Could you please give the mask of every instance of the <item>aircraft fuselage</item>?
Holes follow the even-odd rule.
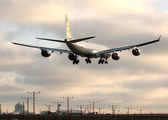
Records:
[[[111,55],[111,53],[106,53],[102,55],[96,55],[97,52],[108,49],[110,49],[106,46],[102,45],[88,42],[83,42],[85,41],[78,43],[72,43],[67,41],[66,44],[72,52],[83,57],[94,58],[99,58],[97,57],[108,59]]]

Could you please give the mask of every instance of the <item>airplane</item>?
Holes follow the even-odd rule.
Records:
[[[41,55],[44,57],[50,57],[50,56],[54,51],[56,52],[60,52],[60,54],[64,53],[68,53],[68,57],[73,63],[74,64],[78,64],[79,62],[78,56],[84,57],[86,58],[85,61],[87,64],[91,64],[91,59],[94,58],[99,58],[98,63],[99,64],[108,64],[108,58],[112,57],[111,58],[114,60],[119,60],[120,58],[120,57],[117,52],[121,51],[126,50],[132,49],[132,54],[135,56],[139,56],[141,52],[139,48],[137,47],[139,47],[161,41],[160,40],[161,36],[160,35],[158,39],[143,43],[133,45],[123,46],[125,47],[112,48],[112,49],[106,46],[86,41],[87,40],[95,38],[95,36],[87,37],[83,38],[75,39],[74,38],[72,35],[69,22],[68,17],[69,16],[65,15],[66,35],[67,38],[64,40],[58,40],[54,39],[42,38],[37,37],[36,39],[50,41],[54,42],[58,42],[65,43],[70,50],[60,49],[45,47],[36,46],[32,45],[23,44],[10,41],[12,43],[16,45],[24,46],[26,47],[37,48],[41,50]]]

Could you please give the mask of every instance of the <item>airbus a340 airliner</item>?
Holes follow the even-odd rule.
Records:
[[[116,53],[119,51],[132,49],[132,54],[135,56],[139,56],[140,54],[140,49],[138,49],[138,47],[154,43],[159,41],[161,37],[161,35],[158,39],[151,41],[139,44],[131,45],[122,47],[114,48],[110,49],[109,47],[103,45],[87,42],[84,40],[95,38],[95,36],[89,37],[84,38],[74,39],[71,33],[70,26],[67,15],[65,15],[66,33],[67,38],[64,40],[59,40],[44,38],[37,38],[37,39],[50,41],[57,42],[65,43],[68,47],[70,50],[59,49],[53,48],[44,47],[29,45],[13,42],[12,43],[16,45],[19,45],[33,48],[37,48],[41,50],[41,55],[44,57],[49,57],[54,51],[62,53],[66,53],[70,54],[68,56],[69,60],[73,61],[73,64],[78,64],[79,62],[78,56],[79,58],[79,56],[87,58],[85,60],[87,64],[90,63],[91,65],[91,59],[94,58],[99,58],[98,64],[108,64],[108,61],[107,61],[109,57],[112,57],[113,60],[119,60],[120,58],[120,56]]]

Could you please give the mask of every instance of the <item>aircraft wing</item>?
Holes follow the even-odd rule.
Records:
[[[96,53],[96,55],[99,55],[107,53],[120,51],[124,50],[128,50],[135,47],[138,47],[150,44],[157,42],[159,42],[161,37],[161,36],[156,40],[155,40],[143,43],[139,44],[131,45],[123,47],[115,48],[101,51]]]
[[[16,45],[25,46],[26,47],[37,48],[43,50],[49,50],[58,52],[63,53],[75,54],[71,51],[62,49],[51,48],[45,47],[36,46],[24,44],[16,43],[17,42],[13,42],[9,41],[12,43]]]

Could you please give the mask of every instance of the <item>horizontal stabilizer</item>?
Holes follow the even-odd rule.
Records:
[[[83,41],[94,38],[96,37],[94,36],[91,37],[81,38],[68,41],[69,42],[74,43]],[[37,38],[35,39],[45,40],[49,41],[58,42],[66,43],[66,41],[60,40],[51,39],[45,38]]]
[[[90,39],[95,38],[95,36],[93,36],[91,37],[81,38],[72,40],[69,42],[74,43],[84,41]]]
[[[45,38],[35,38],[37,39],[50,41],[59,42],[66,43],[66,42],[62,40],[58,40]]]

